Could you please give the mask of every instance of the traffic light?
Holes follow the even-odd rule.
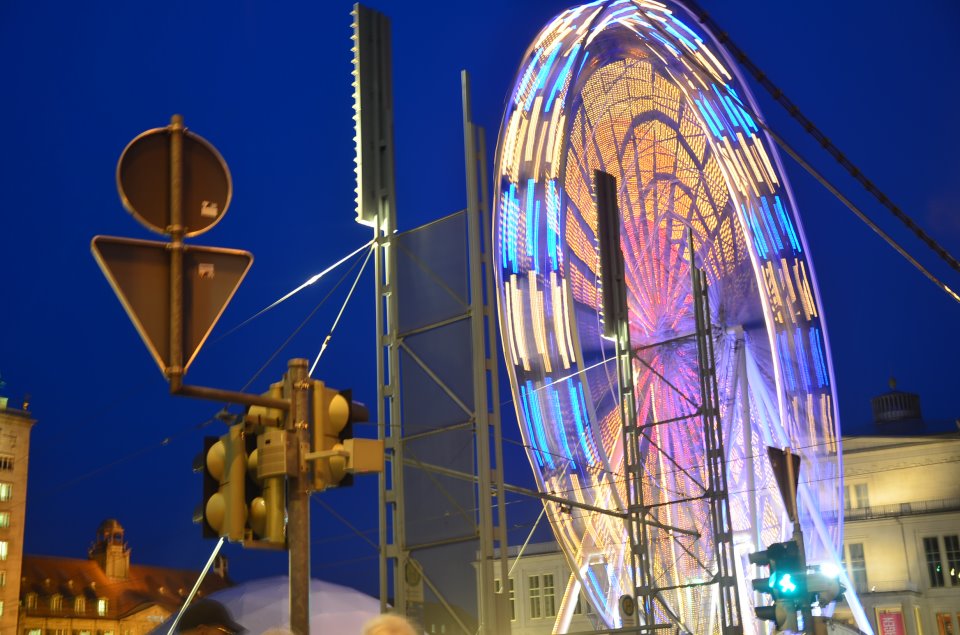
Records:
[[[792,600],[801,599],[806,596],[806,573],[799,550],[798,544],[794,541],[773,544],[765,550],[749,554],[749,560],[752,564],[769,567],[769,577],[753,580],[753,586],[756,591],[772,595],[776,599],[785,599]]]
[[[246,442],[242,424],[231,425],[227,435],[205,438],[204,453],[195,464],[195,470],[204,472],[204,498],[194,520],[203,524],[204,536],[224,537],[231,541],[243,541],[247,516],[246,494],[247,464]]]
[[[352,390],[339,391],[325,386],[322,381],[312,380],[311,402],[312,414],[311,420],[312,452],[308,457],[313,462],[313,490],[322,491],[329,487],[352,485],[354,473],[380,472],[383,468],[383,440],[354,438],[352,423],[368,421],[369,414],[365,406],[352,400]]]
[[[218,493],[220,484],[207,467],[207,462],[206,458],[213,445],[219,442],[219,437],[209,436],[204,438],[204,450],[194,459],[193,470],[202,474],[203,481],[202,486],[202,498],[200,503],[194,511],[194,523],[201,525],[203,538],[217,538],[220,534],[207,521],[205,511],[207,503],[214,495]]]
[[[796,614],[800,602],[806,599],[806,573],[803,565],[798,543],[794,541],[772,544],[765,550],[749,554],[749,562],[755,565],[769,568],[769,577],[754,579],[752,583],[754,589],[759,592],[771,595],[775,601],[773,605],[755,607],[756,618],[774,622],[777,631],[797,631]]]
[[[282,548],[286,547],[286,521],[287,433],[284,426],[284,415],[282,411],[258,406],[250,406],[244,421],[255,434],[250,436],[248,442],[248,489],[246,497],[249,510],[248,539],[258,546]],[[270,390],[263,395],[279,399],[283,397],[283,381],[271,384]]]

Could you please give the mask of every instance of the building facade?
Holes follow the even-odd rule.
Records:
[[[0,634],[35,635],[144,635],[159,625],[183,604],[200,572],[134,564],[130,560],[130,549],[125,539],[123,527],[114,519],[103,521],[98,529],[96,539],[85,559],[25,555],[23,559],[19,623],[9,630],[3,629]],[[196,597],[202,597],[229,586],[224,561],[220,560],[217,566],[207,574]]]
[[[960,433],[955,422],[928,423],[922,419],[918,395],[896,391],[894,384],[891,391],[874,399],[874,434],[843,437],[845,489],[844,564],[877,635],[960,635]],[[835,611],[838,618],[851,618],[849,609],[841,602]]]
[[[23,404],[23,409],[17,409],[9,406],[7,398],[0,396],[0,635],[17,632],[18,611],[25,519],[29,451],[31,429],[35,422],[27,411],[27,404]]]

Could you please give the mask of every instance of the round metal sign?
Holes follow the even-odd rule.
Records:
[[[130,142],[124,150],[118,162],[116,175],[118,191],[124,208],[146,227],[161,234],[169,234],[170,218],[170,152],[171,131],[169,126],[145,131]],[[226,212],[232,197],[232,180],[226,163],[214,146],[201,137],[184,130],[182,142],[182,222],[185,236],[196,236],[208,230],[220,220]]]

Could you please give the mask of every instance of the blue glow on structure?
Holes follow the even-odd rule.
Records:
[[[796,392],[797,385],[791,360],[789,345],[787,341],[787,334],[780,331],[777,335],[777,353],[782,365],[787,382],[788,388],[790,392]]]
[[[798,361],[799,369],[799,374],[803,382],[804,389],[809,391],[811,387],[810,382],[810,374],[808,366],[806,351],[804,345],[804,334],[801,329],[797,326],[794,336],[795,340],[794,345],[796,348],[796,354],[795,356]]]
[[[527,388],[527,395],[529,406],[533,421],[533,430],[538,452],[546,461],[552,470],[556,467],[551,453],[546,449],[550,447],[547,441],[545,429],[545,424],[542,411],[539,400],[536,395],[531,380],[526,382]]]
[[[678,31],[668,24],[665,24],[664,27],[668,32],[682,42],[687,47],[692,50],[697,50],[697,45],[690,41],[678,32]]]
[[[702,38],[697,33],[692,30],[682,21],[678,19],[673,15],[671,13],[670,18],[672,22],[685,31],[690,34],[690,35],[698,44],[702,44]]]
[[[588,465],[593,462],[593,454],[590,450],[587,441],[588,436],[584,424],[583,414],[585,411],[585,406],[582,402],[582,383],[577,379],[575,388],[573,380],[567,382],[577,435],[584,453],[584,460]]]
[[[537,91],[542,88],[552,66],[560,50],[559,42],[553,45],[553,50],[548,58],[537,74],[536,82],[529,94],[525,106],[525,110],[529,110],[531,107],[537,94]]]
[[[565,455],[570,460],[571,470],[576,470],[577,466],[575,456],[571,450],[565,429],[560,429],[557,432],[565,451]],[[559,396],[559,391],[555,388],[551,386],[548,390],[549,395],[558,420],[562,420]]]
[[[578,41],[567,55],[567,62],[563,67],[557,79],[554,83],[546,105],[545,112],[550,112],[551,107],[555,99],[555,95],[560,88],[565,85],[567,76],[570,70],[580,48],[580,44]]]
[[[787,215],[779,196],[774,196],[774,203],[779,215],[788,235],[791,245],[797,254],[803,252],[797,237],[792,223]]]
[[[542,53],[542,49],[540,49],[532,59],[532,60],[525,70],[518,85],[515,99],[515,103],[519,103],[519,100],[528,87],[528,84],[532,77],[533,72],[537,65],[537,61]],[[525,109],[529,109],[528,105]]]
[[[708,125],[715,138],[719,138],[722,136],[719,131],[714,124],[711,117],[707,113],[702,102],[698,99],[693,99],[702,116]]]
[[[675,46],[660,35],[660,34],[653,31],[648,31],[648,34],[656,39],[669,48],[675,55],[680,56],[681,54],[680,50],[675,47]]]
[[[777,248],[778,253],[783,250],[783,244],[780,237],[780,233],[777,229],[777,226],[772,216],[766,197],[760,197],[761,204],[765,219],[765,224],[773,238]]]
[[[824,387],[828,385],[828,378],[822,343],[823,339],[820,331],[816,326],[812,327],[810,336],[813,343],[813,354],[816,367],[819,386]]]
[[[766,259],[768,251],[767,246],[758,223],[751,210],[747,210],[744,204],[741,204],[741,209],[746,220],[750,228],[759,256]]]
[[[539,200],[535,201],[534,216],[534,236],[535,252],[532,261],[535,272],[539,273],[539,261],[538,257],[539,253],[540,223],[540,210],[541,204]]]
[[[560,212],[560,203],[558,190],[554,179],[550,179],[547,183],[547,191],[546,195],[547,207],[547,248],[550,261],[550,271],[557,271],[559,268],[559,254],[560,248],[558,232],[560,224],[559,214]]]
[[[522,409],[524,414],[524,423],[530,438],[533,438],[532,430],[530,424],[532,421],[530,410],[528,403],[528,395],[523,384],[520,387]],[[543,468],[543,461],[540,452],[532,452],[539,466]]]

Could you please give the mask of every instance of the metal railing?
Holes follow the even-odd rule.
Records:
[[[914,515],[955,511],[960,511],[960,498],[952,498],[922,501],[906,502],[894,504],[863,507],[844,510],[844,521],[854,521]]]

